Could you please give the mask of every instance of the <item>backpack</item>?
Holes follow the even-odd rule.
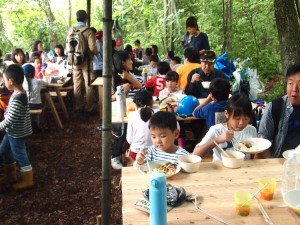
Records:
[[[278,131],[278,127],[280,119],[281,111],[283,107],[282,108],[283,101],[282,97],[279,97],[275,99],[272,102],[272,114],[274,126],[274,134],[276,135]]]
[[[69,31],[66,42],[67,56],[67,60],[68,64],[73,66],[73,65],[77,66],[82,64],[85,60],[87,55],[88,45],[87,41],[83,35],[83,32],[87,30],[89,28],[85,27],[71,27]]]

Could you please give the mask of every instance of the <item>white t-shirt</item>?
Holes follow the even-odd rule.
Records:
[[[171,93],[169,92],[167,88],[165,88],[159,92],[159,98],[167,97],[168,96],[172,97],[173,96],[177,98],[179,99],[177,100],[182,100],[180,99],[184,96],[183,95],[185,96],[185,94],[183,90],[179,87],[177,87],[175,91]]]
[[[126,137],[127,141],[130,145],[130,150],[135,153],[138,153],[140,149],[146,146],[148,147],[152,145],[152,142],[150,132],[148,126],[150,118],[147,122],[143,121],[140,116],[140,109],[136,110],[138,111],[131,112],[128,116],[127,134]],[[158,111],[159,110],[154,110],[153,109],[154,113]]]
[[[225,124],[217,124],[213,126],[208,130],[208,131],[201,141],[201,142],[196,145],[199,146],[207,143],[215,138],[219,136],[223,133],[229,129],[223,125]],[[256,128],[251,125],[247,125],[242,131],[234,131],[234,135],[235,141],[239,141],[244,139],[247,138],[257,137],[257,132]],[[216,147],[212,149],[214,153],[213,154],[213,161],[217,161],[222,160],[221,155],[221,150],[220,150]],[[223,143],[219,143],[220,146],[225,150],[232,147],[228,146],[231,143],[225,142]],[[246,154],[246,159],[250,159],[250,154]]]
[[[157,148],[153,145],[148,149],[148,153],[146,157],[147,157],[149,161],[168,161],[174,163],[178,163],[178,157],[183,155],[187,155],[190,154],[189,152],[179,146],[175,153],[172,154],[170,153],[165,152]]]

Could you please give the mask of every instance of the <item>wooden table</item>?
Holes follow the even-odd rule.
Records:
[[[202,162],[198,173],[189,174],[181,172],[166,180],[175,187],[184,187],[187,193],[197,194],[202,197],[202,202],[201,207],[228,222],[236,224],[265,225],[266,223],[258,208],[258,204],[254,201],[249,216],[243,217],[236,214],[234,203],[233,196],[236,191],[247,191],[254,193],[258,188],[258,179],[265,176],[275,178],[277,182],[276,192],[272,201],[268,201],[260,200],[275,225],[291,225],[296,224],[286,208],[272,207],[269,206],[277,206],[283,204],[280,188],[281,188],[281,179],[283,159],[261,159],[257,160],[251,160],[245,161],[242,167],[238,169],[231,169],[223,167],[222,163]],[[122,190],[123,204],[122,208],[124,225],[144,225],[149,224],[149,214],[136,209],[134,205],[137,200],[142,199],[142,191],[148,188],[150,175],[143,174],[134,167],[122,167]],[[221,223],[196,210],[193,204],[187,202],[182,205],[173,209],[167,213],[167,225],[179,225],[202,224],[208,225],[213,224],[221,224]]]
[[[102,111],[103,95],[103,77],[97,77],[92,83],[91,85],[96,86],[98,86],[99,105],[99,110],[100,118],[102,118]]]

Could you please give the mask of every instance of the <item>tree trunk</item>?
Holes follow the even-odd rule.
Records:
[[[70,28],[72,25],[72,5],[71,0],[69,0],[69,4],[68,11],[69,12],[68,19],[68,27]]]
[[[223,42],[222,53],[227,52],[225,51],[230,51],[232,50],[231,35],[232,15],[232,4],[233,6],[232,0],[223,0]]]
[[[280,53],[281,57],[281,61],[283,70],[284,71],[291,65],[300,62],[300,32],[298,18],[297,14],[294,0],[274,0],[275,16],[278,33]]]

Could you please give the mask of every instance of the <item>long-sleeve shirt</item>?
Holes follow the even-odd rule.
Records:
[[[13,94],[10,99],[9,102],[7,109],[4,115],[4,119],[0,124],[0,130],[1,130],[5,129],[8,135],[14,138],[21,138],[29,135],[32,134],[31,120],[30,115],[28,103],[27,99],[27,95],[24,93],[20,93],[22,94]]]

